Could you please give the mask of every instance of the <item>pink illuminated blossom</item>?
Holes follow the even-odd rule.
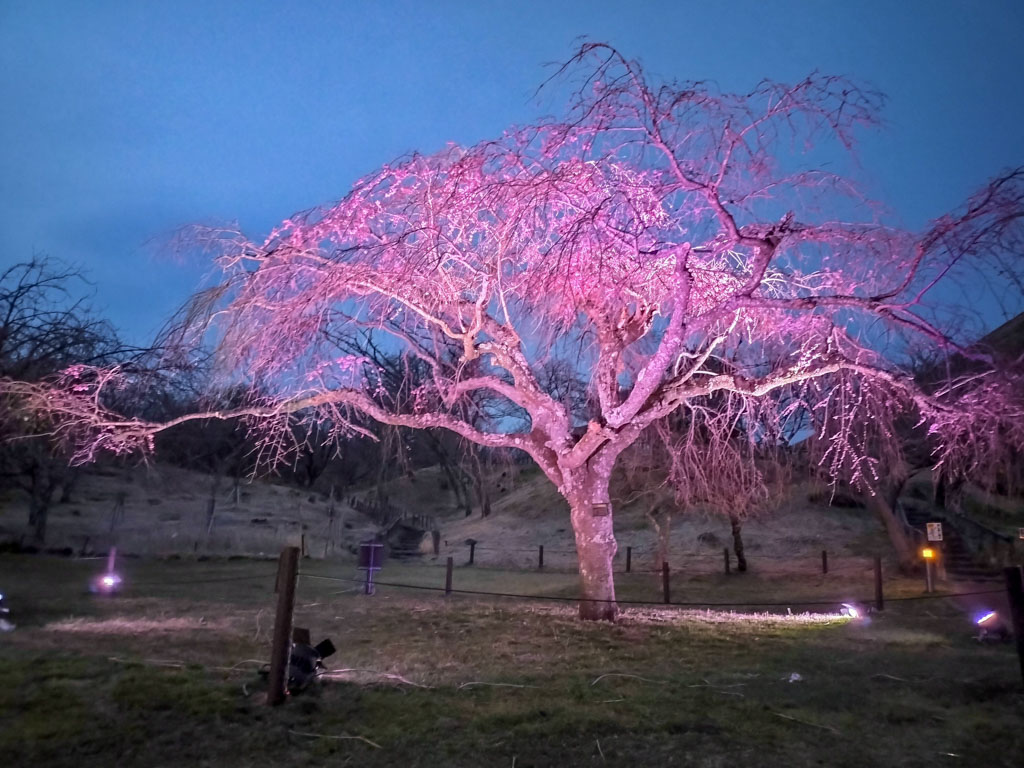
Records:
[[[878,407],[909,412],[932,425],[943,461],[964,462],[978,440],[972,411],[953,404],[960,394],[922,391],[896,354],[912,342],[946,350],[957,349],[928,308],[934,286],[991,256],[1020,220],[1022,174],[1011,174],[921,237],[885,226],[849,180],[805,164],[804,147],[820,141],[851,149],[857,127],[876,125],[880,96],[841,78],[814,75],[792,86],[765,81],[747,95],[723,94],[707,83],[651,84],[638,64],[601,44],[585,44],[560,74],[581,83],[563,118],[509,131],[493,141],[404,158],[364,177],[337,203],[292,216],[260,240],[227,229],[205,233],[205,245],[217,245],[224,282],[198,299],[186,316],[193,340],[213,336],[224,380],[261,384],[260,394],[243,407],[190,414],[187,418],[243,416],[271,448],[281,444],[290,414],[302,413],[359,431],[358,416],[401,427],[446,429],[483,446],[526,451],[568,501],[579,556],[584,618],[615,618],[613,515],[594,515],[594,505],[610,503],[609,479],[620,455],[645,429],[681,409],[703,409],[712,425],[717,402],[727,397],[731,413],[763,413],[768,403],[778,423],[812,412],[825,440],[823,468],[864,478],[880,471],[861,423]],[[157,423],[119,417],[104,396],[126,373],[77,367],[48,389],[17,390],[76,446],[78,460],[90,460],[98,451],[146,449],[153,434],[183,420]],[[339,352],[338,341],[359,331],[430,372],[414,392],[389,393],[368,361]],[[552,361],[585,377],[590,406],[574,411],[541,383]],[[996,428],[1000,384],[994,379],[965,390]],[[478,417],[485,402],[512,415],[489,421]]]

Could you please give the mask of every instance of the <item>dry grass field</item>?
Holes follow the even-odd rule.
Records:
[[[921,594],[917,581],[887,580],[887,609],[858,622],[839,616],[836,602],[807,606],[798,602],[862,596],[864,590],[840,576],[795,577],[760,574],[679,577],[678,599],[742,602],[789,601],[792,607],[692,609],[651,606],[625,608],[617,625],[579,623],[570,602],[487,598],[383,587],[372,597],[360,595],[351,563],[302,561],[295,622],[338,646],[324,680],[277,708],[266,707],[259,669],[268,656],[273,613],[273,561],[128,559],[122,563],[127,589],[114,599],[89,595],[83,587],[102,565],[96,561],[0,554],[0,576],[20,626],[0,639],[0,766],[96,766],[613,766],[1018,766],[1024,755],[1024,695],[1015,656],[1008,645],[983,646],[972,640],[971,612],[996,604],[999,594],[953,600],[899,601],[894,598]],[[573,575],[462,567],[455,570],[455,588],[563,597],[576,593]],[[443,577],[439,567],[391,563],[380,576],[387,583],[439,585]],[[656,599],[659,585],[651,574],[621,575],[620,592],[626,600]]]
[[[953,599],[921,599],[922,583],[899,576],[885,557],[886,610],[855,622],[837,613],[842,602],[872,599],[872,556],[887,553],[880,527],[864,510],[811,504],[808,489],[797,487],[784,511],[744,526],[751,571],[724,575],[721,549],[730,542],[725,521],[700,517],[677,520],[672,537],[672,607],[661,606],[661,579],[649,570],[653,535],[640,509],[619,510],[617,580],[623,618],[616,625],[581,623],[574,617],[577,580],[565,510],[546,482],[527,472],[506,482],[489,519],[462,516],[429,470],[389,488],[394,503],[440,520],[443,551],[408,562],[386,561],[375,596],[362,595],[351,547],[374,531],[372,521],[340,501],[334,507],[345,532],[339,545],[322,557],[329,500],[322,495],[261,482],[243,486],[237,505],[224,489],[209,537],[204,524],[210,479],[169,468],[101,469],[83,476],[73,502],[54,509],[53,546],[95,550],[95,558],[0,553],[0,591],[7,593],[18,627],[0,636],[0,765],[7,766],[439,766],[1019,766],[1024,759],[1024,692],[1012,647],[976,643],[972,618],[1003,603],[998,585],[942,585],[941,589],[984,593]],[[295,623],[339,647],[322,681],[279,708],[267,708],[260,668],[269,657],[276,552],[305,534],[311,556],[301,561]],[[116,542],[126,589],[114,598],[91,595],[86,585],[104,566],[102,552]],[[25,512],[11,497],[0,512],[0,537],[17,539]],[[453,556],[455,595],[443,596],[444,560]],[[124,513],[110,532],[111,513],[121,493]],[[635,547],[632,573],[624,573],[624,547]],[[476,565],[468,566],[468,539],[477,539]],[[545,544],[545,569],[536,569],[537,545]],[[830,551],[829,573],[821,573],[820,550]],[[467,594],[476,592],[526,595],[529,599]]]

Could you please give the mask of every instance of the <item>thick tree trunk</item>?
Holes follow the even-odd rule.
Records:
[[[936,487],[935,499],[938,506],[944,510],[957,514],[962,514],[963,510],[963,503],[964,489],[962,481],[950,481],[943,477],[941,477]]]
[[[742,536],[742,522],[738,515],[730,514],[730,521],[734,552],[737,559],[737,572],[746,572],[747,568],[747,562],[745,558],[744,547]]]
[[[50,465],[43,461],[33,463],[26,473],[26,483],[22,486],[29,494],[29,508],[28,523],[32,530],[33,544],[40,545],[44,543],[47,530],[48,514],[57,485],[57,479]]]
[[[897,500],[904,484],[898,483],[885,489],[874,495],[867,495],[867,505],[879,518],[884,526],[897,557],[900,570],[906,573],[912,572],[916,565],[916,559],[915,546],[896,510]]]
[[[481,510],[481,516],[485,518],[489,516],[491,512],[491,501],[489,492],[483,482],[481,482],[477,489],[477,493]]]
[[[471,515],[472,509],[469,493],[461,474],[461,470],[452,467],[446,456],[442,454],[443,458],[439,462],[443,472],[445,473],[446,480],[455,498],[456,507],[464,512],[467,517]]]
[[[488,477],[480,457],[479,451],[472,451],[471,474],[474,488],[481,511],[481,517],[488,517],[491,511],[491,502],[488,487]]]
[[[617,614],[614,581],[613,560],[617,547],[613,531],[613,519],[608,490],[608,477],[599,478],[592,473],[584,478],[579,478],[569,497],[571,516],[575,537],[581,583],[581,602],[579,608],[580,619],[615,621]],[[595,515],[594,504],[605,506],[597,508]]]
[[[33,544],[40,545],[44,543],[46,534],[49,503],[49,499],[34,494],[30,497],[29,506],[29,523],[32,529],[33,539]]]
[[[661,505],[656,504],[645,514],[651,522],[656,534],[656,541],[654,567],[656,571],[660,572],[664,563],[668,561],[670,545],[671,523],[671,513],[667,511],[663,513]],[[659,520],[659,513],[662,518]]]
[[[71,502],[73,493],[80,477],[80,470],[77,468],[68,468],[63,475],[63,479],[61,495],[59,499],[59,503],[64,504]]]
[[[452,478],[453,488],[455,492],[457,505],[464,513],[465,518],[471,516],[472,512],[472,501],[470,489],[461,470],[452,473]]]

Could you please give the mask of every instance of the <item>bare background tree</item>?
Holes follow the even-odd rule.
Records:
[[[125,350],[111,325],[97,316],[88,303],[89,285],[78,270],[51,258],[36,257],[9,267],[0,274],[0,377],[29,381],[38,381],[75,363],[102,366],[111,364],[124,356]],[[29,524],[36,544],[45,540],[48,511],[58,491],[66,502],[70,497],[77,472],[60,442],[30,436],[49,430],[45,413],[17,410],[7,398],[0,396],[0,477],[5,485],[22,489],[29,499]]]

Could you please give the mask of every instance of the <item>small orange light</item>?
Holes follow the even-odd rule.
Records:
[[[929,547],[925,547],[921,552],[922,556],[926,560],[931,560],[935,558],[935,550]]]

